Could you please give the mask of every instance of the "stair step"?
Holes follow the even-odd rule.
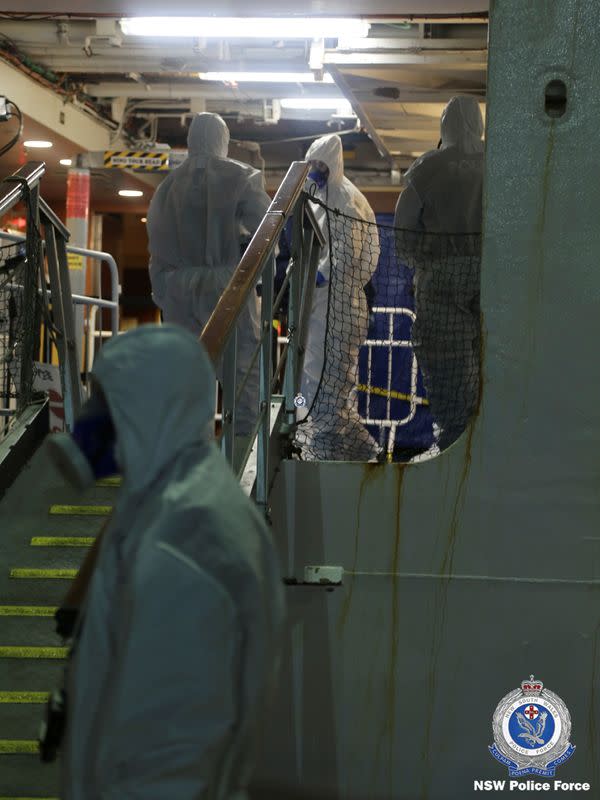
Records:
[[[4,691],[0,691],[0,703],[5,704],[31,704],[46,703],[50,692],[28,692]]]
[[[10,570],[10,577],[16,579],[73,579],[78,573],[78,569],[58,569],[52,568],[48,569],[28,568],[14,568]]]
[[[66,659],[69,651],[67,647],[35,646],[0,646],[0,658],[21,659]]]
[[[37,753],[35,754],[0,755],[0,800],[58,800],[59,770],[59,763],[42,763]]]
[[[8,569],[4,575],[0,575],[0,588],[3,603],[18,606],[36,606],[59,607],[63,603],[66,592],[71,584],[65,580],[15,579],[8,578]],[[83,553],[80,549],[78,552]]]
[[[120,487],[122,484],[122,477],[118,476],[111,476],[113,477],[104,478],[97,481],[95,485],[98,487]]]
[[[13,617],[0,617],[0,642],[5,646],[55,646],[63,643],[55,631],[55,620],[50,616]],[[12,688],[0,684],[0,690]]]
[[[46,717],[45,699],[43,703],[13,704],[7,704],[0,707],[0,742],[10,743],[16,741],[36,741],[39,735],[41,721]],[[15,754],[15,750],[9,751],[6,746],[3,751],[0,744],[0,753],[9,754]],[[31,752],[31,750],[22,750],[19,752]]]
[[[39,753],[39,745],[37,740],[18,740],[0,739],[0,754],[35,754]]]
[[[65,515],[88,516],[109,516],[113,509],[113,506],[103,505],[51,505],[49,511],[49,515]]]
[[[53,617],[57,609],[57,606],[37,606],[15,605],[7,605],[3,606],[0,606],[0,617]]]
[[[32,537],[30,545],[34,547],[88,547],[92,546],[95,540],[95,537],[82,536],[76,537],[55,536],[51,537],[39,537]]]
[[[18,550],[11,553],[10,559],[2,562],[12,569],[78,569],[86,556],[86,550],[81,547],[30,547],[31,536],[27,540]],[[0,573],[4,572],[4,575],[10,575],[10,570],[4,570],[0,568]]]
[[[30,692],[47,692],[64,684],[64,671],[67,662],[61,659],[26,659],[6,658],[0,660],[0,687],[4,690]],[[1,717],[4,709],[8,706],[2,706]]]

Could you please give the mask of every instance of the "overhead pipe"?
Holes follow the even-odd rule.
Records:
[[[106,98],[127,97],[143,99],[188,99],[192,97],[202,97],[207,99],[226,100],[236,99],[234,91],[223,84],[209,83],[203,83],[199,81],[194,83],[182,83],[154,84],[143,87],[138,84],[117,82],[113,83],[107,82],[96,84],[85,84],[84,89],[85,93],[96,98]],[[313,97],[332,96],[336,90],[334,84],[305,84],[300,91],[295,83],[287,84],[263,84],[270,86],[269,96],[275,99],[287,97]],[[239,100],[262,100],[265,96],[265,89],[254,90],[246,88],[252,84],[244,84],[244,88],[239,90]]]

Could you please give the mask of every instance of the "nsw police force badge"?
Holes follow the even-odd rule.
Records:
[[[571,757],[575,748],[569,741],[571,730],[571,720],[569,712],[561,698],[544,687],[543,683],[532,676],[527,680],[523,681],[520,688],[509,693],[500,702],[495,710],[492,723],[494,743],[489,749],[494,758],[509,768],[509,777],[518,777],[530,774],[553,778],[557,766],[561,765]]]

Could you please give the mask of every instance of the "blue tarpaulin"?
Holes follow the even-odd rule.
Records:
[[[359,380],[358,409],[361,416],[376,420],[402,420],[410,414],[410,402],[398,396],[410,394],[411,386],[412,348],[372,346],[370,383],[368,372],[368,346],[361,347],[359,362]],[[371,311],[368,338],[388,341],[390,337],[390,315],[386,313],[373,313],[372,309],[378,307],[414,310],[411,269],[397,260],[392,214],[379,214],[376,219],[379,226],[380,254],[377,268],[366,290]],[[412,420],[396,428],[395,445],[397,449],[425,449],[433,445],[433,419],[427,406],[419,405]],[[412,320],[406,314],[398,314],[393,317],[392,341],[408,341],[411,337]],[[385,448],[388,444],[389,427],[367,426],[369,431]],[[422,376],[419,369],[417,381],[417,397],[426,398]],[[369,384],[376,389],[371,392],[368,399],[365,387]],[[387,390],[391,358],[391,393]]]

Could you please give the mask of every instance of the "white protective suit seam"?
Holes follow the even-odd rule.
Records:
[[[227,589],[213,576],[194,561],[176,548],[163,541],[160,541],[155,544],[157,548],[167,553],[177,560],[184,564],[199,575],[209,583],[222,595],[225,597],[232,613],[236,616],[236,607]]]

